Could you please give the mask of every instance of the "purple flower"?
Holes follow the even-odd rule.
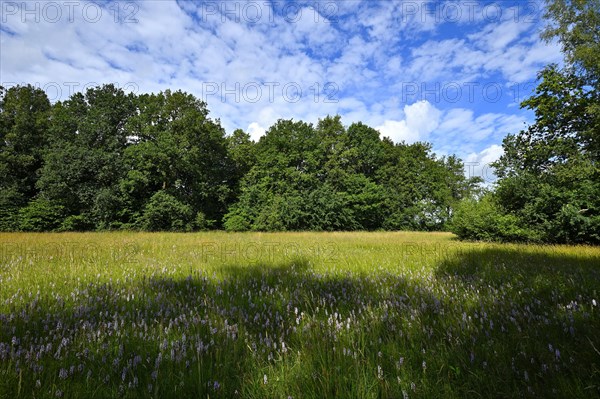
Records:
[[[68,373],[66,369],[62,368],[61,368],[59,372],[59,378],[64,380],[65,379],[68,377]]]

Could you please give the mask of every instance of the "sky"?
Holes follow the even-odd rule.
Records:
[[[341,115],[344,125],[362,121],[396,142],[429,141],[437,155],[456,154],[465,161],[467,174],[493,180],[493,172],[486,166],[502,154],[501,140],[509,133],[516,133],[533,122],[533,113],[518,106],[535,88],[537,72],[549,63],[560,63],[562,58],[557,43],[543,43],[538,34],[545,25],[543,1],[449,1],[343,0],[291,1],[281,0],[181,1],[159,0],[129,1],[0,1],[0,85],[32,84],[45,90],[51,101],[67,100],[72,93],[108,82],[135,94],[181,89],[207,102],[211,118],[218,119],[229,134],[240,127],[256,140],[278,119],[302,120],[313,123],[328,115]]]

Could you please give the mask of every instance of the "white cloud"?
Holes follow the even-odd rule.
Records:
[[[499,143],[508,133],[516,133],[525,127],[525,123],[529,121],[524,116],[516,115],[493,113],[486,113],[476,116],[472,110],[461,108],[455,108],[445,112],[441,119],[439,127],[432,135],[431,141],[433,142],[434,148],[439,149],[446,153],[454,153],[464,156],[477,150],[487,143],[494,142]]]
[[[503,148],[499,145],[494,144],[476,153],[475,152],[468,154],[464,159],[466,177],[479,177],[483,179],[485,184],[489,184],[496,181],[496,177],[494,174],[494,169],[490,164],[497,160],[503,155]]]
[[[266,130],[263,126],[261,126],[256,122],[252,122],[248,127],[246,130],[249,135],[250,133],[250,136],[253,141],[257,141],[265,134]]]
[[[67,21],[67,9],[63,8],[63,19],[57,23],[22,21],[22,14],[4,15],[0,40],[2,55],[0,59],[1,83],[38,83],[42,87],[51,86],[49,90],[62,89],[53,99],[66,99],[71,93],[69,87],[80,90],[87,84],[113,83],[121,87],[138,88],[137,92],[154,92],[167,89],[187,91],[207,101],[213,118],[219,118],[229,134],[236,128],[245,128],[255,140],[279,118],[293,118],[313,122],[326,115],[341,114],[345,124],[360,121],[376,127],[385,136],[409,142],[428,140],[443,153],[477,154],[501,139],[503,135],[521,128],[523,118],[516,109],[494,109],[494,104],[477,104],[478,109],[452,108],[453,104],[403,99],[398,88],[402,82],[426,83],[428,88],[439,82],[484,82],[492,76],[501,76],[501,84],[531,80],[541,65],[558,59],[557,46],[546,46],[537,39],[536,24],[515,23],[506,18],[498,21],[462,20],[455,25],[458,29],[441,32],[439,20],[420,14],[407,14],[408,9],[398,1],[361,1],[317,2],[318,9],[302,8],[300,20],[290,21],[270,8],[267,2],[251,2],[261,8],[261,19],[256,23],[247,20],[248,14],[242,14],[238,21],[224,10],[231,3],[219,1],[210,3],[222,8],[207,12],[207,3],[164,1],[137,2],[136,23],[114,23],[114,6],[102,5],[103,17],[94,24],[82,17],[83,2],[77,6],[74,21]],[[298,101],[288,98],[283,90],[290,83],[303,90]],[[249,84],[261,86],[261,95],[255,99],[240,91]],[[217,92],[206,98],[207,83],[216,84]],[[333,82],[335,90],[326,92],[325,85]],[[275,84],[273,93],[265,84]],[[242,12],[245,3],[239,3]]]
[[[426,141],[431,133],[439,126],[441,111],[432,105],[427,101],[420,101],[404,107],[404,112],[405,118],[402,120],[387,120],[380,126],[376,127],[384,137],[389,137],[395,142],[404,141],[409,144],[418,141]]]

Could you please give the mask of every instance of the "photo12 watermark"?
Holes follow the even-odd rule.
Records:
[[[0,20],[4,23],[11,21],[18,21],[22,23],[49,23],[53,24],[60,23],[97,23],[106,18],[118,24],[134,24],[139,22],[140,3],[132,1],[107,1],[103,2],[81,1],[0,1]]]
[[[422,1],[397,1],[397,12],[395,19],[397,23],[404,24],[414,21],[424,23],[431,22],[438,23],[451,23],[455,24],[480,22],[491,23],[509,20],[522,23],[536,23],[541,19],[543,11],[543,4],[541,0],[535,1],[505,2],[473,1]]]
[[[463,163],[466,177],[469,178],[477,177],[482,179],[484,183],[492,183],[496,182],[498,178],[495,173],[495,169],[493,163],[471,162],[467,161]]]
[[[317,82],[307,85],[303,85],[297,82],[248,82],[244,83],[238,82],[202,82],[201,87],[201,99],[206,102],[210,100],[215,100],[224,103],[255,103],[264,102],[273,103],[281,101],[288,103],[296,103],[307,99],[316,103],[338,103],[339,86],[334,82],[329,82],[321,83]]]
[[[34,243],[12,242],[0,242],[0,265],[6,267],[23,265],[27,266],[35,263],[52,262],[74,264],[82,262],[93,263],[109,260],[115,262],[123,264],[136,263],[138,260],[137,256],[140,252],[140,246],[134,243],[126,242],[117,244],[105,245],[101,245],[93,243],[87,243],[63,241],[52,241],[39,245]]]
[[[407,82],[401,82],[398,84],[401,102],[408,103],[419,101],[427,101],[433,104],[446,103],[467,103],[472,104],[485,102],[493,104],[502,101],[506,101],[516,103],[520,103],[527,97],[532,94],[537,86],[536,82],[532,81],[526,82],[466,82],[462,81],[440,82],[424,82],[411,81]]]
[[[193,248],[193,257],[203,263],[213,262],[224,263],[238,262],[251,263],[274,262],[280,259],[288,261],[304,258],[310,259],[321,262],[330,262],[338,260],[339,251],[336,243],[331,242],[315,243],[307,245],[294,242],[265,242],[253,241],[228,243],[213,241],[199,243],[199,244]]]
[[[398,251],[403,261],[430,259],[436,262],[451,261],[458,260],[477,263],[481,262],[481,254],[486,251],[486,248],[475,242],[451,242],[447,243],[415,242],[403,242],[399,244]],[[564,254],[564,248],[550,244],[539,244],[529,243],[525,246],[516,245],[506,249],[510,254],[510,258],[515,261],[522,262],[526,264],[539,258],[540,254],[544,254],[543,256]],[[580,259],[587,259],[587,255],[583,252],[569,253],[569,258]]]
[[[544,7],[542,0],[532,1],[524,1],[511,3],[482,1],[445,1],[441,2],[420,0],[416,1],[396,0],[378,0],[394,5],[392,18],[399,25],[405,25],[416,22],[441,24],[445,23],[458,24],[482,22],[487,23],[493,23],[508,20],[521,23],[537,23],[542,17]],[[233,21],[238,23],[257,24],[261,23],[274,24],[278,22],[293,23],[303,22],[324,23],[336,23],[341,15],[340,2],[336,1],[251,1],[204,1],[200,2],[196,12],[203,23]],[[342,0],[346,3],[360,3],[360,0]]]
[[[224,23],[228,21],[251,24],[274,24],[280,21],[292,24],[301,21],[326,24],[338,21],[339,7],[336,1],[313,1],[309,2],[283,1],[204,1],[200,2],[197,12],[202,23],[216,22]]]
[[[84,83],[78,82],[47,82],[43,83],[39,82],[30,83],[22,82],[6,81],[8,82],[0,82],[0,85],[6,89],[13,87],[30,85],[45,92],[50,102],[53,102],[66,100],[74,94],[79,92],[84,93],[89,89],[100,87],[107,84],[111,84],[116,88],[128,93],[138,94],[140,90],[138,84],[134,82],[124,82],[126,83],[112,82],[105,83],[91,82]]]

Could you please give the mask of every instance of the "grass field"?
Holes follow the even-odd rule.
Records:
[[[0,234],[0,398],[33,397],[96,397],[391,398],[538,397],[600,398],[600,247],[547,247],[462,243],[445,233],[264,233],[232,234],[212,232],[192,234],[138,233]]]

